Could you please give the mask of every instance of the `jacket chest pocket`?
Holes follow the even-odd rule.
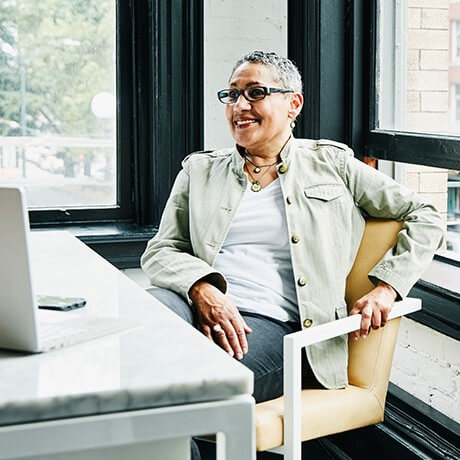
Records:
[[[316,204],[323,208],[326,207],[336,207],[343,201],[342,198],[345,194],[345,190],[343,185],[339,183],[332,183],[330,184],[324,184],[312,185],[304,188],[303,191],[305,196],[311,204]]]
[[[332,222],[342,229],[346,229],[347,225],[346,221],[349,214],[349,208],[350,201],[347,195],[346,190],[344,185],[339,183],[329,183],[327,184],[320,184],[308,186],[303,188],[303,192],[305,200],[311,212],[316,218],[321,219],[323,223]]]

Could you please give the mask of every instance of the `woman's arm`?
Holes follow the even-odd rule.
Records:
[[[369,273],[368,277],[376,287],[368,294],[357,300],[349,314],[362,313],[361,330],[352,334],[356,340],[360,334],[365,339],[371,327],[375,329],[385,325],[389,313],[394,302],[406,296],[411,288],[427,268],[435,252],[442,244],[444,233],[444,225],[440,215],[433,206],[423,201],[416,193],[385,175],[354,158],[351,151],[341,152],[342,177],[350,190],[356,205],[372,217],[387,218],[404,221],[404,227],[398,233],[397,243],[392,247]]]
[[[354,158],[348,153],[343,166],[343,177],[353,196],[356,205],[372,217],[393,219],[403,221],[404,225],[398,234],[397,242],[368,274],[369,278],[376,286],[380,280],[392,286],[397,293],[399,299],[406,296],[411,288],[427,268],[433,257],[435,251],[441,246],[444,235],[444,225],[441,217],[434,207],[421,199],[416,193],[382,173]]]
[[[146,250],[141,259],[141,266],[148,275],[152,284],[158,287],[170,289],[178,293],[188,300],[190,305],[194,304],[197,321],[202,331],[209,339],[213,340],[231,355],[240,360],[248,351],[246,334],[251,332],[235,305],[224,294],[226,290],[226,282],[224,277],[201,259],[194,256],[189,233],[189,175],[184,163],[184,169],[178,174],[163,213],[158,233],[149,242]],[[218,330],[212,331],[216,325],[220,326]]]
[[[145,251],[141,258],[141,267],[148,276],[152,285],[173,290],[181,295],[192,303],[189,294],[190,287],[203,278],[223,292],[226,293],[226,282],[224,277],[213,269],[208,263],[194,256],[189,233],[189,177],[186,162],[183,162],[184,169],[180,171],[176,179],[162,216],[158,232],[149,242]]]

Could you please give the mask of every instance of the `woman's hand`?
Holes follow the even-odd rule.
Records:
[[[360,334],[363,339],[366,338],[371,328],[376,329],[386,324],[388,317],[397,295],[395,290],[388,284],[382,281],[380,281],[376,287],[370,292],[356,301],[355,305],[349,314],[350,316],[355,314],[362,313],[361,327],[360,330],[354,331],[351,335],[356,341],[359,337]]]
[[[189,291],[189,295],[194,304],[196,311],[197,319],[203,333],[211,340],[219,344],[226,352],[240,360],[248,351],[248,344],[246,338],[246,334],[252,332],[244,320],[233,302],[224,295],[221,291],[211,284],[205,281],[197,281]]]

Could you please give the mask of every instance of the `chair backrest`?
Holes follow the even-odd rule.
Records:
[[[384,404],[387,390],[393,355],[399,327],[399,318],[387,323],[386,327],[371,332],[365,340],[349,340],[349,355],[348,372],[349,384],[363,388],[367,388],[375,392],[380,402]],[[349,311],[353,306],[355,301],[373,289],[374,285],[369,281],[367,274],[380,260],[389,248],[396,244],[398,231],[403,227],[403,223],[392,220],[368,219],[365,226],[364,234],[353,266],[346,283],[346,300]]]

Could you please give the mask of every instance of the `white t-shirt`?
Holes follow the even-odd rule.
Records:
[[[283,196],[278,178],[259,192],[251,192],[249,183],[223,245],[215,260],[214,267],[226,277],[228,284],[227,296],[235,303],[239,310],[262,314],[283,321],[295,321],[299,319],[295,286],[290,253],[290,245]]]

